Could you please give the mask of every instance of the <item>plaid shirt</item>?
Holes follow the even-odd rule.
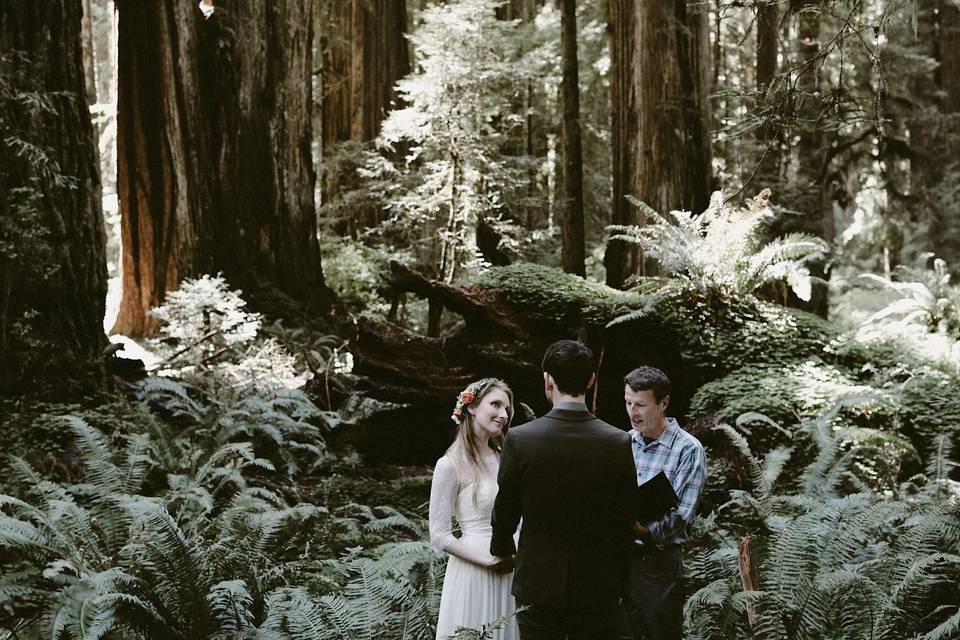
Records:
[[[651,444],[645,444],[640,433],[635,430],[631,431],[633,454],[637,469],[638,486],[649,480],[661,471],[665,473],[679,499],[679,505],[657,521],[642,524],[648,528],[655,544],[659,547],[684,543],[689,538],[688,525],[694,517],[701,493],[707,479],[707,463],[703,447],[697,439],[682,429],[674,418],[667,418],[667,429]],[[637,544],[644,544],[638,539]]]

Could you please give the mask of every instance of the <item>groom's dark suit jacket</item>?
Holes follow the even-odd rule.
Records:
[[[582,404],[562,403],[541,418],[509,430],[504,444],[498,478],[499,487],[492,518],[493,531],[490,550],[494,556],[516,555],[512,594],[521,602],[558,606],[589,606],[613,602],[626,594],[636,509],[637,476],[628,434],[592,416]],[[522,517],[519,545],[515,551],[513,536]]]

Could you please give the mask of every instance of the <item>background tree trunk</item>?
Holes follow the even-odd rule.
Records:
[[[768,2],[757,6],[756,25],[756,87],[758,94],[757,107],[766,111],[767,118],[774,115],[768,111],[771,106],[765,95],[776,77],[779,47],[779,20],[777,2]],[[747,196],[766,188],[772,189],[774,201],[779,201],[781,142],[782,135],[778,127],[767,125],[758,128],[756,172]]]
[[[823,238],[832,248],[835,237],[833,204],[825,187],[828,166],[821,120],[823,104],[822,98],[820,49],[821,15],[820,0],[802,0],[795,10],[797,23],[792,50],[796,57],[796,79],[791,91],[788,115],[795,121],[795,130],[791,133],[797,140],[790,167],[792,179],[781,200],[788,208],[798,213],[778,217],[767,233],[773,238],[789,233],[807,233]],[[814,281],[811,300],[803,301],[790,297],[788,303],[826,317],[828,310],[828,286]],[[813,264],[810,271],[819,278],[827,278],[825,264]]]
[[[123,243],[123,295],[114,333],[143,336],[154,328],[146,313],[184,278],[222,270],[233,284],[246,287],[267,283],[290,295],[310,301],[322,300],[325,290],[317,240],[313,192],[314,176],[311,154],[311,0],[286,0],[280,3],[219,1],[213,15],[206,21],[193,3],[120,3],[118,127],[119,131],[118,191],[121,204]]]
[[[508,0],[504,3],[496,8],[496,14],[498,19],[503,20],[520,20],[524,22],[528,22],[533,20],[543,4],[544,0]]]
[[[121,259],[122,289],[119,313],[111,332],[133,336],[150,335],[157,325],[147,312],[162,303],[166,292],[175,289],[180,279],[213,271],[213,250],[205,240],[213,239],[203,213],[213,213],[209,182],[213,174],[207,160],[209,143],[199,88],[202,15],[192,3],[144,3],[123,0],[118,3],[118,93],[117,116],[118,144],[117,191],[120,205],[122,246]]]
[[[583,173],[580,128],[580,104],[577,47],[577,21],[575,0],[561,0],[561,42],[562,74],[561,89],[563,116],[562,124],[563,152],[563,218],[562,261],[564,271],[585,277],[585,249],[583,199]]]
[[[634,207],[625,200],[625,195],[633,195],[664,214],[675,208],[700,213],[709,203],[711,174],[707,95],[709,74],[706,5],[682,0],[672,3],[647,0],[611,0],[609,4],[611,37],[612,83],[613,225],[643,224]],[[620,242],[610,242],[605,257],[608,286],[622,287],[627,276],[645,270],[639,253]]]
[[[76,0],[37,2],[30,0],[8,0],[0,4],[0,74],[5,80],[0,90],[0,250],[0,390],[40,392],[39,379],[54,378],[62,391],[65,378],[99,377],[102,368],[96,363],[106,343],[102,325],[106,290],[105,241],[95,143],[87,103],[81,39],[82,1]],[[50,110],[37,108],[15,99],[19,93],[35,92],[49,102]],[[45,157],[29,149],[41,150]]]
[[[938,9],[939,20],[938,31],[938,54],[937,58],[940,63],[937,73],[938,86],[944,91],[943,111],[947,114],[960,114],[960,6],[949,0],[938,0],[939,4]]]
[[[322,143],[324,159],[329,157],[333,146],[347,141],[364,142],[373,140],[379,133],[381,124],[396,98],[394,87],[396,82],[410,72],[410,61],[406,39],[407,19],[405,0],[342,0],[326,5],[327,13],[320,19],[323,58],[322,75]],[[334,162],[325,167],[321,187],[321,200],[325,205],[353,187],[357,180],[354,164]],[[379,210],[372,206],[360,206],[347,213],[349,217],[336,225],[341,234],[352,235],[379,222]]]
[[[88,104],[94,104],[97,102],[96,85],[96,76],[94,60],[94,46],[92,28],[92,7],[91,0],[83,0],[82,5],[83,9],[83,13],[81,25],[81,36],[84,72],[85,76],[85,91]]]
[[[937,14],[936,34],[934,40],[934,57],[940,63],[933,76],[939,97],[940,127],[925,138],[929,145],[922,151],[930,157],[926,168],[929,175],[927,186],[932,190],[923,194],[924,199],[934,201],[926,208],[933,213],[929,233],[930,250],[946,261],[955,274],[960,274],[960,222],[957,215],[957,199],[960,195],[960,150],[956,142],[960,137],[960,6],[948,0],[936,0]]]

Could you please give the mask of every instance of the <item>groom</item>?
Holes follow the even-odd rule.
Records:
[[[577,341],[562,340],[548,347],[542,363],[545,394],[554,407],[546,416],[509,430],[504,444],[498,478],[499,488],[492,516],[491,554],[505,559],[516,553],[512,592],[518,604],[530,607],[517,615],[522,640],[554,639],[565,636],[600,640],[619,637],[625,630],[619,601],[626,595],[636,508],[636,473],[628,434],[594,417],[585,406],[585,392],[595,381],[592,350]],[[515,549],[513,536],[522,517],[519,550]]]

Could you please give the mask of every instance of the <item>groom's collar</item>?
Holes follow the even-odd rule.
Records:
[[[589,411],[585,403],[581,402],[559,402],[553,406],[546,416],[562,420],[577,421],[589,420],[594,417]]]

